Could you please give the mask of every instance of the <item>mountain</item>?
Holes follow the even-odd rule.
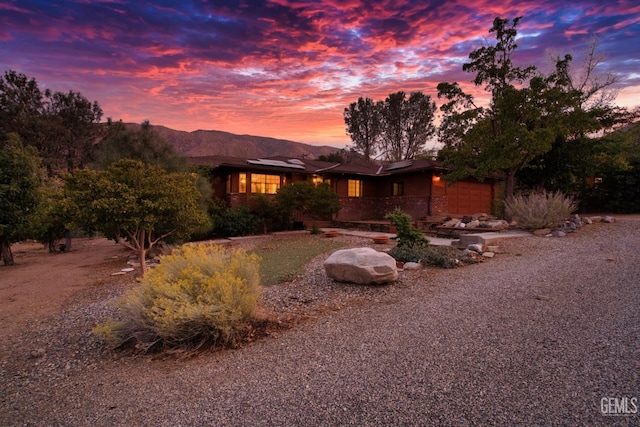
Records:
[[[198,130],[190,132],[176,130],[157,125],[151,125],[152,130],[175,147],[177,151],[187,157],[198,157],[215,155],[250,158],[258,158],[281,155],[280,156],[300,157],[307,156],[313,158],[334,153],[340,149],[329,146],[319,146],[286,140],[265,137],[246,135],[239,135],[221,131],[211,130]],[[139,129],[140,125],[127,123],[127,128],[134,129]]]

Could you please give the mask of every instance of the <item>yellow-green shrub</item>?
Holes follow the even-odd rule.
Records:
[[[162,257],[159,266],[147,273],[139,286],[129,292],[118,303],[122,313],[122,320],[116,321],[111,320],[93,330],[115,345],[132,342],[140,349],[147,351],[175,347],[193,347],[205,344],[225,344],[233,341],[250,316],[260,296],[259,257],[239,249],[227,251],[217,244],[184,245],[169,256]]]

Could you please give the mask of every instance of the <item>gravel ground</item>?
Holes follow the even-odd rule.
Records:
[[[31,325],[32,332],[3,347],[0,371],[0,425],[138,426],[407,425],[640,425],[640,415],[602,416],[602,398],[640,398],[640,254],[640,220],[588,226],[565,238],[520,238],[502,242],[503,252],[490,261],[453,270],[428,269],[402,273],[398,284],[384,287],[360,287],[334,283],[323,275],[321,256],[308,265],[304,278],[265,290],[264,307],[307,321],[240,349],[206,353],[184,360],[126,356],[109,352],[90,335],[91,327],[114,312],[109,303],[127,287],[123,284],[76,296],[59,316]],[[355,245],[362,240],[340,237]]]

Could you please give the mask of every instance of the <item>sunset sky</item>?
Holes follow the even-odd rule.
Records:
[[[361,96],[381,100],[394,91],[422,91],[436,100],[436,85],[443,81],[457,81],[471,92],[473,75],[461,70],[471,51],[495,40],[488,32],[495,17],[510,18],[521,16],[516,64],[533,64],[548,72],[552,55],[574,54],[574,69],[579,70],[583,52],[595,36],[599,41],[599,52],[606,57],[598,73],[614,72],[620,77],[617,105],[633,107],[640,104],[640,1],[568,0],[449,0],[427,1],[405,0],[296,0],[240,1],[0,0],[0,73],[11,69],[35,78],[42,87],[57,91],[77,90],[91,101],[98,101],[106,117],[139,123],[143,120],[181,130],[218,130],[343,147],[351,141],[346,137],[342,110]]]

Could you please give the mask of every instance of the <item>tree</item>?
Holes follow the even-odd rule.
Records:
[[[368,160],[375,155],[379,146],[382,129],[382,119],[380,113],[379,103],[375,103],[372,99],[360,97],[357,102],[352,103],[344,111],[344,120],[347,127],[346,132],[351,138],[357,151],[363,154],[364,158]]]
[[[433,123],[436,107],[429,96],[419,92],[412,92],[407,100],[404,91],[399,91],[388,96],[379,106],[382,119],[382,125],[381,148],[387,160],[396,161],[407,159],[412,159],[421,154],[428,139],[435,134],[436,129]]]
[[[47,144],[40,149],[51,152],[51,160],[56,159],[58,169],[66,168],[68,173],[73,173],[76,169],[84,167],[92,158],[95,139],[99,134],[98,124],[101,119],[103,113],[97,102],[92,103],[78,92],[70,91],[66,93],[61,92],[47,93],[46,116],[48,120]]]
[[[536,188],[578,195],[579,200],[585,199],[581,193],[590,190],[585,177],[594,176],[597,163],[611,151],[617,151],[616,147],[605,147],[598,136],[599,133],[610,133],[613,129],[628,125],[638,118],[635,114],[611,104],[616,95],[613,87],[618,80],[616,76],[609,74],[601,75],[597,73],[597,66],[604,60],[597,52],[597,40],[594,40],[586,50],[581,68],[577,71],[572,68],[572,55],[567,55],[563,58],[556,57],[555,83],[558,89],[570,102],[562,118],[562,129],[553,142],[550,150],[532,161],[518,176],[519,183],[527,188]]]
[[[142,274],[146,273],[146,252],[160,241],[170,237],[176,240],[186,239],[193,232],[207,223],[207,218],[199,205],[200,194],[196,187],[196,176],[184,173],[168,173],[159,167],[145,164],[139,161],[125,159],[112,164],[104,171],[81,170],[66,179],[66,188],[80,212],[79,222],[86,230],[102,232],[106,237],[111,238],[120,244],[137,252],[141,263]]]
[[[559,61],[556,65],[556,72],[546,76],[539,74],[533,65],[523,68],[513,65],[512,56],[517,47],[516,43],[517,27],[521,18],[514,19],[510,27],[507,19],[496,18],[490,31],[496,33],[496,44],[475,50],[469,56],[471,62],[463,64],[463,71],[476,72],[475,85],[484,85],[484,89],[492,95],[488,108],[477,107],[472,96],[463,92],[457,83],[439,83],[437,96],[448,101],[440,108],[444,115],[439,132],[444,145],[438,157],[456,170],[447,177],[454,181],[469,175],[482,179],[493,172],[506,174],[506,198],[514,195],[516,173],[536,158],[550,150],[553,141],[559,133],[563,114],[571,103],[571,94],[563,90],[561,68],[565,64]]]
[[[127,129],[122,121],[114,122],[108,119],[106,135],[99,143],[95,155],[95,166],[100,169],[105,169],[110,165],[122,159],[129,159],[138,160],[146,164],[158,166],[170,172],[184,172],[189,168],[186,159],[178,153],[170,143],[160,137],[151,127],[148,121],[143,122],[139,130]]]
[[[13,255],[11,251],[11,243],[18,241],[26,237],[29,230],[31,217],[37,208],[40,200],[40,187],[42,183],[42,176],[40,168],[40,159],[33,147],[25,147],[16,133],[9,133],[6,140],[0,144],[0,251],[4,265],[14,265]]]
[[[91,103],[78,92],[53,92],[48,89],[42,92],[35,79],[9,69],[0,80],[0,137],[11,132],[18,134],[24,144],[35,147],[38,151],[49,176],[53,176],[58,170],[65,169],[71,173],[76,169],[84,166],[91,156],[94,142],[98,131],[97,125],[103,114],[97,102]]]

